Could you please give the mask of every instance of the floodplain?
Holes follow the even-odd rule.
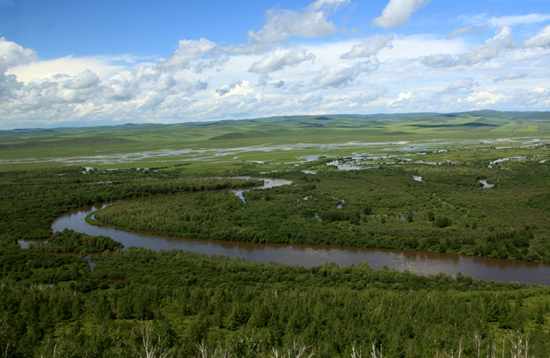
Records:
[[[282,351],[285,356],[357,357],[361,349],[376,356],[407,357],[470,356],[515,356],[529,349],[529,356],[542,357],[550,355],[550,288],[533,284],[530,276],[485,280],[456,272],[416,274],[397,265],[362,262],[338,265],[333,262],[286,264],[264,260],[228,258],[222,249],[204,253],[170,248],[173,242],[207,243],[219,241],[239,246],[246,252],[285,245],[285,249],[323,247],[312,254],[321,255],[335,247],[391,253],[413,253],[459,261],[461,257],[510,263],[528,276],[530,266],[550,267],[550,113],[480,111],[448,114],[305,116],[188,124],[18,130],[0,132],[0,283],[0,343],[7,356],[82,356],[127,357],[147,355],[145,340],[154,335],[149,348],[168,357],[267,357]],[[129,239],[122,244],[104,233],[115,231],[166,236],[168,245],[153,250]],[[94,234],[60,225],[70,216],[86,216],[87,225],[112,230]],[[284,180],[286,185],[248,191],[268,177]],[[97,209],[92,216],[80,208],[92,205]],[[87,260],[95,261],[91,271]]]

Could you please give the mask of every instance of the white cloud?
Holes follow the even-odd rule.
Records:
[[[261,60],[252,64],[249,70],[249,72],[264,74],[280,70],[286,67],[294,67],[305,61],[312,61],[316,58],[312,53],[308,54],[304,49],[288,48],[276,48],[268,53],[268,55]]]
[[[496,31],[496,35],[493,39],[488,39],[484,45],[474,45],[469,52],[463,54],[461,60],[467,64],[474,64],[485,60],[489,60],[496,57],[500,50],[515,47],[515,44],[512,38],[512,33],[511,28],[505,26]]]
[[[487,20],[487,24],[491,26],[497,27],[508,26],[515,26],[525,24],[530,24],[544,22],[550,20],[550,15],[546,14],[532,13],[534,14],[512,16],[492,17]]]
[[[535,13],[524,15],[500,16],[495,16],[489,17],[484,13],[468,16],[459,16],[460,21],[466,24],[477,26],[501,27],[506,26],[511,27],[521,25],[528,25],[543,22],[550,20],[550,14],[545,14]]]
[[[400,93],[397,98],[388,102],[388,106],[402,106],[408,103],[412,100],[413,96],[413,92],[411,91],[406,92],[408,93]]]
[[[449,55],[440,54],[431,55],[423,58],[422,63],[426,66],[432,67],[439,68],[453,67],[459,65],[460,63],[455,56]]]
[[[550,45],[550,25],[548,25],[535,36],[531,37],[530,39],[524,40],[522,44],[523,48],[544,47],[549,47]]]
[[[453,55],[459,55],[467,51],[471,47],[462,39],[444,39],[430,35],[420,35],[400,36],[396,35],[392,43],[392,50],[383,49],[378,53],[377,58],[382,62],[392,59],[394,60],[411,59],[439,54]]]
[[[373,67],[369,61],[358,63],[350,67],[342,68],[344,69],[325,67],[313,80],[313,86],[316,88],[327,88],[332,87],[337,88],[346,86],[357,81],[362,74],[374,71],[376,67]]]
[[[460,65],[472,65],[483,61],[487,61],[497,57],[501,50],[513,48],[516,46],[512,38],[512,30],[508,27],[503,27],[496,31],[495,37],[486,41],[484,45],[475,45],[468,51],[458,56],[440,54],[428,56],[422,59],[422,63],[427,66],[439,68],[452,67]]]
[[[243,82],[239,80],[234,80],[230,85],[226,85],[216,90],[216,92],[219,96],[223,96],[228,93],[235,89],[243,84]]]
[[[332,8],[336,8],[341,5],[349,4],[349,0],[318,0],[308,5],[308,9],[314,10],[314,11],[322,9],[324,7]]]
[[[521,79],[527,77],[527,75],[526,74],[522,74],[511,72],[513,73],[508,73],[501,76],[493,80],[494,84],[495,83],[501,82],[509,80]]]
[[[385,88],[378,89],[380,90],[370,92],[366,92],[350,95],[352,96],[346,96],[346,99],[348,99],[350,104],[354,104],[356,105],[363,106],[372,102],[376,101],[383,95],[389,91]]]
[[[341,59],[352,59],[369,57],[377,54],[381,49],[386,48],[392,48],[391,42],[395,36],[392,34],[387,35],[376,35],[357,44],[353,46],[350,51],[340,56]]]
[[[109,83],[105,92],[105,97],[112,100],[119,101],[126,101],[132,99],[137,96],[140,92],[140,84],[139,77],[130,71],[126,70],[127,71],[121,71],[119,72],[109,79]]]
[[[229,60],[230,58],[226,54],[222,54],[221,57],[210,60],[206,60],[199,62],[196,66],[194,70],[195,73],[202,73],[206,71],[212,69],[216,69],[219,73],[223,67]]]
[[[383,11],[381,16],[373,20],[373,25],[387,29],[401,27],[405,25],[412,15],[415,12],[419,10],[421,6],[428,4],[432,0],[390,0],[390,1]]]
[[[69,83],[65,85],[65,88],[72,89],[83,89],[91,87],[99,83],[99,78],[96,74],[89,70],[85,70],[87,71],[82,72],[76,76],[71,79]]]
[[[155,92],[164,92],[169,91],[175,87],[176,87],[178,83],[177,82],[171,74],[166,73],[162,73],[152,88]]]
[[[337,28],[328,18],[331,10],[348,3],[348,0],[317,0],[304,9],[296,10],[290,10],[274,8],[266,12],[265,20],[265,24],[259,31],[255,32],[251,30],[248,33],[248,37],[251,42],[255,44],[272,44],[284,42],[290,37],[319,38],[330,36],[336,32]]]
[[[469,90],[475,85],[477,85],[473,80],[472,78],[469,78],[465,79],[461,79],[454,82],[443,90],[444,93],[453,93],[462,90]]]
[[[487,26],[466,26],[461,28],[460,28],[453,31],[449,36],[450,39],[460,36],[466,35],[469,34],[474,34],[478,35],[482,34],[487,30]]]
[[[48,78],[55,79],[57,75],[64,74],[70,76],[75,76],[87,70],[91,71],[101,78],[106,78],[125,68],[119,64],[112,64],[112,58],[102,57],[82,57],[76,58],[72,56],[67,56],[61,58],[45,61],[35,61],[25,65],[25,64],[10,68],[7,72],[15,75],[20,82],[28,83],[34,79],[41,79]]]
[[[347,4],[349,0],[318,0],[299,10],[272,10],[266,18],[265,26],[253,34],[258,42],[251,40],[251,44],[222,46],[207,39],[180,41],[176,51],[167,59],[140,59],[129,55],[76,58],[69,56],[49,61],[38,61],[35,52],[8,41],[0,42],[0,53],[12,54],[0,58],[0,69],[5,74],[0,84],[0,126],[5,128],[69,122],[80,123],[85,121],[120,122],[173,122],[244,118],[311,113],[365,113],[439,111],[443,112],[489,108],[507,110],[550,110],[550,94],[547,88],[550,74],[546,28],[537,35],[523,42],[523,47],[516,47],[509,27],[500,28],[491,39],[463,35],[480,33],[491,26],[486,16],[479,22],[457,29],[449,35],[438,33],[413,33],[417,29],[411,26],[411,35],[389,34],[384,30],[359,40],[311,40],[300,42],[298,38],[329,36],[339,30],[330,20],[339,8]],[[404,24],[413,12],[399,7],[385,24],[396,23],[399,14],[405,14]],[[413,10],[428,1],[401,2]],[[518,31],[525,39],[535,33],[530,29]],[[522,17],[513,21],[535,21],[537,17]],[[387,1],[388,8],[399,1]],[[283,46],[280,41],[288,41],[290,45]]]
[[[211,57],[217,53],[217,46],[213,41],[202,38],[199,40],[189,40],[185,39],[179,41],[178,49],[175,52],[170,58],[160,64],[160,68],[164,70],[170,70],[189,69],[191,62],[205,56]]]
[[[8,41],[2,36],[0,39],[0,81],[4,81],[6,78],[6,71],[11,68],[19,64],[36,60],[36,55],[33,50],[24,48],[14,42]]]
[[[184,39],[179,41],[178,47],[174,54],[170,56],[167,60],[161,61],[158,65],[161,70],[168,71],[176,71],[194,68],[195,73],[201,73],[206,70],[214,68],[221,69],[225,63],[229,61],[228,54],[250,54],[259,51],[254,46],[236,45],[221,46],[210,40],[203,38],[197,40],[190,40]]]
[[[485,91],[481,91],[479,92],[475,92],[468,96],[467,98],[458,100],[459,103],[467,102],[472,103],[477,107],[482,107],[495,104],[506,101],[507,97],[501,94],[497,94]]]

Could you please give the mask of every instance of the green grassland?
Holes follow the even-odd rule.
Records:
[[[40,129],[0,131],[0,170],[48,167],[58,167],[72,164],[101,168],[155,167],[162,165],[166,166],[186,162],[202,170],[210,166],[230,166],[237,163],[256,161],[282,163],[296,161],[301,155],[322,154],[337,156],[346,156],[363,149],[379,152],[384,149],[399,149],[404,141],[408,145],[437,139],[448,143],[442,147],[458,147],[465,145],[480,147],[491,147],[491,141],[503,138],[547,138],[550,134],[550,114],[545,112],[538,113],[478,111],[453,114],[422,113],[416,114],[359,116],[354,115],[299,116],[230,121],[160,125],[149,124],[139,125],[128,124],[109,127]]]

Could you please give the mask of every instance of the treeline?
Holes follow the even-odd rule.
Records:
[[[84,256],[88,253],[102,253],[105,251],[109,252],[114,250],[123,248],[123,245],[109,237],[105,236],[93,236],[83,233],[76,232],[73,230],[65,228],[63,231],[58,231],[50,238],[45,242],[38,242],[29,244],[29,249],[54,253],[77,253]]]
[[[75,208],[113,200],[146,196],[218,190],[259,185],[261,180],[198,178],[175,171],[145,173],[141,171],[130,170],[91,172],[82,174],[83,168],[68,169],[49,169],[26,171],[0,172],[0,233],[24,239],[46,239],[52,235],[50,226],[54,218]],[[56,183],[49,183],[52,179]],[[74,182],[82,180],[86,182]]]
[[[263,243],[296,243],[449,252],[496,258],[507,258],[550,263],[550,224],[547,211],[532,205],[532,198],[550,191],[550,178],[545,167],[530,164],[520,164],[508,171],[461,167],[428,168],[425,173],[401,168],[382,168],[360,171],[319,173],[315,175],[305,175],[300,172],[280,174],[295,181],[293,185],[245,192],[246,205],[231,193],[198,193],[193,195],[143,199],[115,204],[95,213],[95,218],[104,223],[134,230],[180,237]],[[474,183],[483,173],[492,182],[499,183],[497,188],[481,189]],[[426,176],[426,182],[415,181],[412,176],[420,174]],[[459,184],[450,184],[453,172]]]
[[[0,291],[0,345],[6,357],[52,356],[74,356],[135,357],[138,353],[144,355],[144,333],[149,333],[149,344],[173,357],[198,357],[205,348],[213,354],[216,347],[235,357],[269,357],[275,350],[293,351],[294,343],[321,357],[352,357],[352,347],[370,353],[372,343],[388,357],[433,357],[461,349],[464,356],[477,356],[478,348],[484,356],[508,354],[518,334],[528,341],[531,354],[537,358],[550,355],[548,288],[512,283],[484,282],[459,275],[456,279],[444,274],[426,277],[393,271],[374,270],[366,264],[341,268],[331,263],[309,269],[272,263],[257,263],[180,251],[157,252],[136,248],[103,257],[91,273],[83,259],[21,249],[6,239],[0,247],[1,255],[12,264],[3,264]],[[43,276],[45,270],[58,273],[76,271],[76,277]],[[33,267],[25,277],[19,276],[21,266]]]

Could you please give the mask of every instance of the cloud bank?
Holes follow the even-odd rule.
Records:
[[[180,40],[166,58],[125,55],[82,57],[70,55],[42,61],[39,53],[7,39],[0,37],[0,128],[70,125],[74,123],[111,124],[134,122],[174,122],[230,119],[311,113],[447,112],[488,108],[504,110],[550,110],[550,28],[548,15],[536,13],[492,18],[482,14],[475,18],[456,17],[457,29],[449,33],[424,33],[425,28],[413,23],[402,30],[395,30],[407,24],[415,12],[428,11],[427,0],[389,0],[381,15],[373,14],[367,21],[377,27],[363,28],[364,33],[344,30],[345,21],[337,22],[343,8],[349,10],[352,17],[356,10],[348,0],[318,0],[303,8],[295,9],[272,8],[265,13],[265,23],[243,34],[244,43],[222,44],[206,38]],[[390,33],[381,29],[395,29]]]

